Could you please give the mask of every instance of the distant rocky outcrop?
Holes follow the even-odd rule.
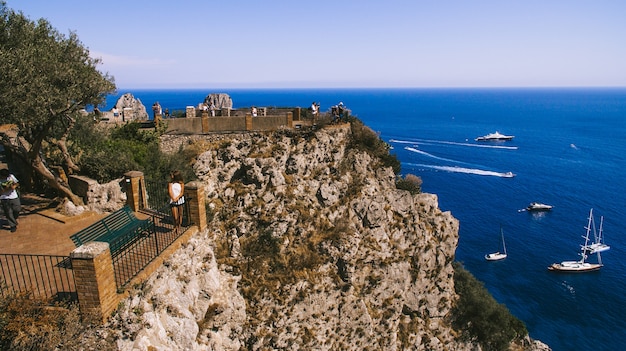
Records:
[[[205,98],[203,102],[208,106],[214,105],[216,109],[228,108],[231,109],[233,108],[233,104],[232,99],[228,94],[224,93],[211,93]]]
[[[131,93],[125,93],[119,98],[114,107],[117,109],[125,121],[143,121],[148,120],[148,114],[146,108],[143,104],[140,99],[135,98]]]
[[[395,187],[395,174],[367,152],[350,147],[351,128],[347,125],[310,131],[190,136],[162,136],[162,149],[176,151],[182,144],[201,151],[194,166],[199,183],[206,190],[209,229],[199,233],[180,249],[122,304],[102,335],[114,336],[119,350],[481,350],[473,341],[463,340],[451,326],[450,314],[458,298],[455,292],[452,266],[458,241],[459,222],[449,213],[439,210],[437,196],[432,194],[413,194]],[[527,339],[524,350],[550,350],[541,343]]]

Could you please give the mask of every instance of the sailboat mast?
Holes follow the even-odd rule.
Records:
[[[594,225],[594,237],[595,243],[600,244],[602,244],[603,238],[602,240],[602,236],[603,216],[601,216],[600,222],[600,226],[596,237],[595,226],[595,222]],[[598,250],[597,253],[597,260],[599,265],[602,265],[600,250]]]
[[[599,228],[597,237],[595,238],[595,242],[598,243],[603,243],[602,230],[603,232],[603,216],[601,216],[601,219]]]
[[[585,229],[586,229],[586,235],[584,236],[585,240],[584,246],[581,246],[581,263],[584,263],[587,257],[586,249],[588,244],[591,227],[593,223],[593,217],[592,213],[593,209],[590,209],[589,217],[588,220],[588,224]]]
[[[505,242],[503,234],[502,226],[501,228],[501,235],[503,247],[504,252],[505,256],[507,254]]]

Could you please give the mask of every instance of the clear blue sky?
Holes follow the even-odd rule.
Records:
[[[626,1],[622,0],[478,0],[474,1],[430,0],[329,0],[309,1],[287,0],[112,0],[100,1],[78,0],[7,0],[7,7],[24,12],[31,20],[45,18],[64,35],[74,30],[93,56],[104,59],[99,69],[114,76],[117,88],[223,88],[412,87],[467,87],[626,86]]]

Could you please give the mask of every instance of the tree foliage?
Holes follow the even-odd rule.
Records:
[[[96,106],[104,101],[107,95],[115,91],[113,78],[98,71],[96,67],[102,61],[89,57],[89,51],[79,40],[76,33],[70,32],[68,36],[61,34],[44,19],[32,21],[22,13],[13,11],[7,7],[5,2],[0,2],[0,72],[2,76],[0,80],[0,116],[4,122],[16,125],[17,135],[13,137],[4,133],[2,140],[4,147],[30,167],[50,186],[77,203],[81,199],[76,197],[45,157],[45,147],[57,147],[63,163],[59,165],[67,172],[74,172],[79,170],[67,148],[68,136],[83,108],[88,105]]]
[[[463,331],[463,335],[469,339],[478,342],[484,350],[491,351],[508,350],[511,342],[518,340],[529,334],[523,322],[511,314],[504,304],[499,304],[489,293],[483,284],[457,262],[454,262],[455,271],[454,275],[455,291],[459,296],[459,300],[453,312],[453,327]]]

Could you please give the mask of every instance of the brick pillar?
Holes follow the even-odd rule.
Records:
[[[209,131],[209,115],[208,111],[203,111],[202,114],[201,121],[202,129],[202,133],[208,133]]]
[[[186,106],[186,118],[191,118],[196,117],[196,113],[195,108],[194,106]]]
[[[293,114],[292,112],[288,112],[287,115],[287,127],[289,128],[293,128]]]
[[[147,194],[145,184],[144,176],[142,172],[138,171],[130,171],[124,174],[125,179],[127,199],[126,204],[135,212],[147,207]]]
[[[246,113],[245,118],[246,131],[251,131],[252,129],[252,117],[251,113]]]
[[[81,312],[85,318],[95,322],[105,322],[106,320],[117,307],[119,301],[113,268],[113,265],[108,243],[104,242],[89,242],[77,248],[70,254],[79,303]]]
[[[188,203],[190,221],[197,226],[199,231],[202,231],[207,228],[206,210],[205,203],[205,194],[203,185],[199,182],[193,181],[185,184],[184,191],[185,198]]]

